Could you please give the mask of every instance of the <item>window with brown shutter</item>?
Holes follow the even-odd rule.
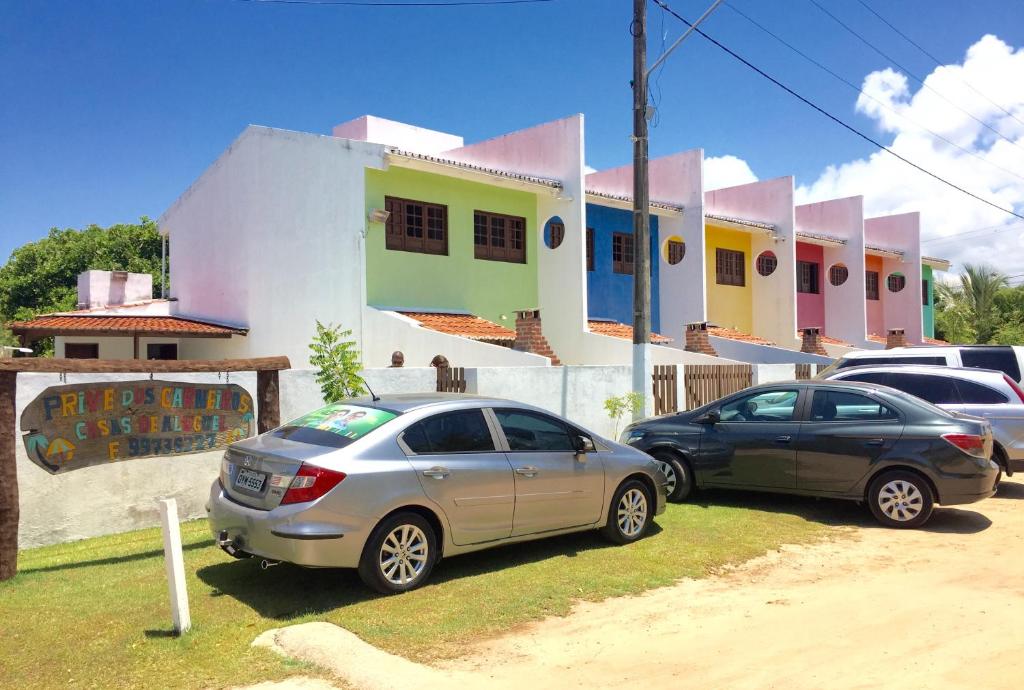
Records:
[[[879,273],[875,271],[866,271],[865,277],[866,295],[866,299],[876,301],[880,299],[879,294]]]
[[[558,248],[564,240],[564,234],[565,228],[563,223],[551,222],[549,225],[549,233],[548,244],[549,248],[554,249]]]
[[[586,228],[586,262],[587,271],[594,271],[595,269],[594,228]]]
[[[797,292],[808,294],[819,294],[819,264],[813,262],[797,261]]]
[[[64,356],[68,359],[99,359],[99,347],[98,343],[65,343],[64,348]]]
[[[526,218],[481,211],[477,210],[474,214],[474,258],[519,263],[526,263]]]
[[[684,242],[677,240],[668,240],[667,245],[667,262],[671,265],[675,265],[681,262],[685,255],[685,246]]]
[[[386,225],[386,249],[442,255],[448,255],[448,227],[447,206],[425,202],[391,197],[385,197],[385,209],[390,213]]]
[[[721,285],[738,286],[745,286],[745,254],[740,251],[716,248],[716,283]]]
[[[634,272],[634,239],[632,234],[626,233],[613,233],[612,238],[612,260],[614,273],[632,275]]]

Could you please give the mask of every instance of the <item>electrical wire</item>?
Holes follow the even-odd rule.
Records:
[[[844,121],[797,92],[755,65],[699,28],[694,27],[694,31],[723,51],[791,95],[844,128],[880,149],[923,173],[948,186],[987,205],[1024,221],[1024,216],[997,204],[949,181],[935,173],[910,160]],[[652,0],[660,7],[688,26],[694,26],[670,7],[662,0]]]
[[[965,237],[986,234],[994,234],[1021,226],[1020,220],[1013,222],[979,228],[972,229],[937,237],[922,240],[922,244],[927,243],[940,243],[948,241],[959,240]]]
[[[938,66],[942,67],[944,64],[936,57],[885,18],[863,0],[857,0],[861,5],[893,31],[923,54],[929,58]],[[1008,110],[979,90],[970,83],[963,79],[958,80],[1002,112],[1024,126],[1024,121],[1021,120]]]
[[[1017,142],[1009,138],[962,107],[958,105],[929,85],[921,78],[886,54],[823,6],[816,0],[806,0],[816,7],[880,56],[887,60],[922,86],[932,92],[943,100],[1007,142],[1024,150]]]
[[[988,164],[1023,181],[1023,176],[988,159],[971,150],[960,145],[910,118],[896,110],[883,101],[866,92],[862,88],[851,82],[828,67],[799,49],[742,11],[727,0],[724,4],[734,12],[790,50],[828,74],[854,91],[876,103],[883,108],[927,133],[964,153]]]

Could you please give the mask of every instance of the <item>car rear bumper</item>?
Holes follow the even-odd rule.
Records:
[[[995,463],[991,463],[991,467],[983,472],[973,475],[959,477],[955,479],[944,479],[936,481],[936,485],[939,495],[939,503],[944,506],[968,504],[983,500],[993,495],[996,490],[995,484],[999,474],[999,469]]]
[[[361,517],[340,515],[317,508],[316,503],[281,506],[271,511],[254,509],[237,503],[225,494],[219,482],[215,480],[207,506],[210,528],[214,538],[220,540],[222,536],[237,549],[268,560],[287,562],[310,567],[357,567],[372,522]]]

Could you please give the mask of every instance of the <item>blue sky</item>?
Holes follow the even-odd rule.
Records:
[[[431,9],[353,8],[263,4],[233,0],[0,0],[0,261],[21,243],[41,237],[51,226],[78,227],[158,216],[249,123],[327,134],[334,124],[368,113],[460,134],[473,141],[577,112],[586,113],[588,164],[600,168],[629,162],[631,126],[629,0],[565,0],[535,5]],[[744,158],[760,179],[795,173],[798,183],[811,184],[826,166],[869,155],[871,147],[804,106],[703,41],[693,37],[673,56],[654,84],[660,115],[651,135],[652,156],[702,146],[708,156],[731,154]],[[866,0],[945,63],[962,61],[965,50],[988,32],[1014,46],[1024,46],[1024,3],[1016,1]],[[806,0],[731,0],[735,5],[855,83],[888,63],[850,36]],[[875,121],[854,111],[856,94],[787,51],[724,6],[704,25],[707,31],[830,110],[882,138]],[[916,74],[927,75],[934,66],[854,1],[819,0]],[[650,5],[651,53],[659,53],[662,26],[671,41],[681,30],[678,22]],[[672,0],[669,4],[691,20],[702,12],[709,0]]]

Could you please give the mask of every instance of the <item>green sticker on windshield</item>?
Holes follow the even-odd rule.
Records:
[[[289,423],[287,427],[301,427],[328,432],[353,440],[360,438],[397,416],[395,413],[379,409],[362,407],[344,403],[334,403],[307,414]]]

